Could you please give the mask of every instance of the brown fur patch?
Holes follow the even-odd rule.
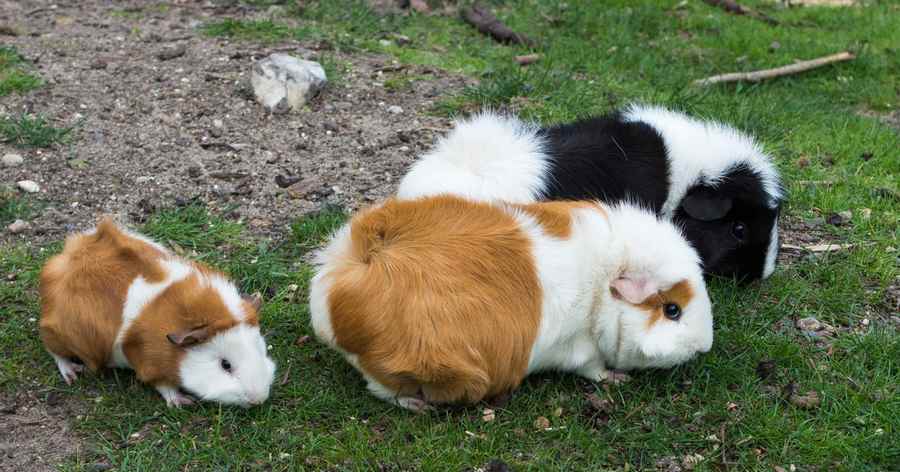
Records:
[[[50,259],[45,265],[40,276],[40,291],[42,307],[40,334],[47,349],[63,358],[78,357],[93,371],[105,367],[111,356],[112,347],[122,322],[121,313],[128,287],[134,278],[141,274],[149,281],[163,280],[164,272],[156,261],[162,254],[155,248],[124,233],[108,218],[104,218],[93,234],[76,234],[68,238],[62,253]]]
[[[669,303],[674,303],[683,309],[692,299],[694,294],[692,288],[687,280],[682,280],[677,283],[667,290],[659,292],[649,297],[637,306],[651,313],[651,317],[648,321],[647,328],[651,327],[664,317],[664,306]]]
[[[327,275],[333,282],[328,301],[337,345],[358,357],[360,369],[400,395],[410,396],[421,392],[430,403],[473,402],[514,389],[524,378],[541,317],[541,290],[530,250],[531,242],[510,215],[496,206],[445,196],[406,201],[389,200],[382,205],[360,213],[351,221],[351,251],[345,263]]]
[[[534,218],[543,229],[545,233],[553,237],[561,239],[567,239],[571,235],[572,225],[572,211],[576,209],[581,209],[585,208],[598,210],[602,215],[607,216],[605,212],[601,206],[595,202],[587,201],[555,201],[551,202],[545,202],[522,205],[515,205]]]
[[[217,291],[206,285],[198,274],[193,274],[171,285],[148,304],[127,330],[122,347],[139,380],[156,385],[162,384],[176,386],[181,384],[177,366],[186,351],[174,345],[167,339],[167,334],[187,331],[205,326],[209,338],[238,324],[237,320],[228,315],[228,310]]]

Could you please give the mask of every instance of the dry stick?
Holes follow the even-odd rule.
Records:
[[[523,66],[531,64],[538,61],[542,56],[539,54],[529,54],[527,55],[515,56],[514,61],[519,64]]]
[[[704,2],[710,5],[719,7],[730,13],[737,15],[747,15],[773,25],[777,25],[779,22],[775,19],[764,14],[743,6],[732,0],[704,0]]]
[[[533,41],[529,38],[513,31],[497,19],[491,12],[480,5],[476,4],[469,8],[465,8],[462,12],[462,17],[464,21],[476,27],[481,33],[489,35],[499,42],[508,42],[529,45],[534,45]]]
[[[850,52],[845,51],[840,53],[806,61],[801,61],[793,64],[772,69],[768,69],[749,72],[728,73],[714,76],[694,81],[692,85],[699,86],[704,86],[719,83],[724,83],[742,81],[756,82],[771,78],[795,74],[824,66],[832,63],[845,61],[855,59],[856,56]]]

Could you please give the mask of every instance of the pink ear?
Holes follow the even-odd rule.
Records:
[[[637,278],[631,278],[623,276],[612,281],[611,286],[612,292],[615,297],[626,301],[632,304],[639,304],[658,291],[657,285],[645,277]]]

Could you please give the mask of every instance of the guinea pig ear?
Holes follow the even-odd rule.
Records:
[[[258,311],[262,304],[262,294],[258,291],[249,296],[244,296],[244,300],[252,306],[254,310]]]
[[[705,221],[710,221],[720,219],[726,216],[731,209],[733,204],[732,198],[721,195],[715,191],[707,188],[699,188],[688,193],[681,202],[681,206],[688,215],[696,220]]]
[[[648,277],[645,276],[631,277],[623,275],[611,282],[610,291],[614,297],[632,304],[639,304],[645,301],[649,297],[658,292],[659,288],[657,284]]]
[[[176,333],[167,334],[167,339],[173,344],[180,347],[189,347],[202,342],[209,338],[209,331],[205,325],[204,326],[190,330]]]

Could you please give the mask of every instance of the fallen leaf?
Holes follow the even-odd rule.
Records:
[[[297,346],[301,346],[305,344],[310,340],[310,336],[308,335],[302,335],[304,336],[300,336],[295,342],[296,347]]]
[[[726,405],[726,409],[729,411],[735,411],[738,409],[738,405],[736,403],[732,402],[728,402]]]
[[[814,317],[808,317],[800,319],[795,323],[797,328],[803,331],[812,331],[812,332],[821,330],[823,327],[822,323]]]
[[[764,381],[771,377],[774,374],[777,367],[776,360],[768,360],[760,361],[757,366],[756,369],[757,376]]]
[[[487,408],[483,410],[482,420],[486,422],[491,422],[495,420],[495,411],[492,409]]]
[[[559,418],[561,417],[563,413],[563,408],[561,407],[559,407],[555,409],[553,413],[553,416]]]
[[[589,402],[591,407],[595,410],[601,412],[613,412],[613,406],[612,402],[606,399],[600,398],[596,393],[590,393],[585,395]]]
[[[543,430],[550,428],[550,420],[543,416],[539,416],[534,422],[534,426],[536,429]]]
[[[681,463],[683,468],[688,471],[692,470],[701,462],[706,458],[698,453],[694,453],[683,457]]]
[[[801,251],[807,251],[816,253],[825,252],[834,252],[848,249],[854,247],[854,244],[836,244],[822,243],[824,244],[819,244],[804,246],[800,246],[789,244],[782,244],[782,249]]]
[[[821,401],[816,391],[809,391],[804,395],[793,394],[789,398],[790,403],[800,408],[809,409],[814,409],[820,406]]]

